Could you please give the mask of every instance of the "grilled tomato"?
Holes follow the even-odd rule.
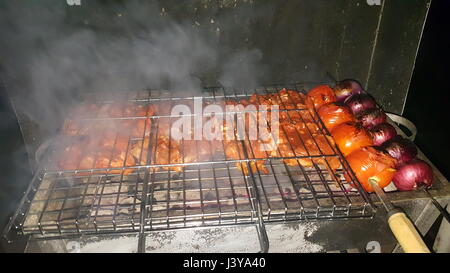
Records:
[[[333,90],[330,86],[326,85],[319,85],[309,91],[306,97],[306,104],[309,110],[317,109],[321,108],[320,107],[329,103],[336,102],[337,99]]]
[[[345,157],[346,156],[357,149],[361,148],[374,145],[372,139],[368,132],[360,125],[356,123],[351,122],[347,122],[341,124],[337,126],[330,132],[333,137],[335,142]]]
[[[366,147],[354,151],[347,156],[346,158],[351,168],[362,185],[367,192],[373,192],[373,189],[368,179],[374,179],[378,184],[380,188],[383,188],[390,184],[396,171],[394,167],[396,163],[396,160],[387,154],[372,147]],[[345,178],[346,176],[347,181],[351,181],[346,173]]]
[[[330,103],[319,108],[318,113],[319,116],[322,120],[326,128],[330,131],[335,127],[343,123],[347,122],[351,122],[355,120],[355,119],[349,108],[344,105],[340,103]]]

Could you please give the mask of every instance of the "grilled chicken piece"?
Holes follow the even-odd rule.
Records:
[[[246,113],[244,119],[245,117],[245,127],[246,125],[245,132],[246,132],[244,144],[246,153],[248,153],[243,155],[247,155],[249,159],[263,159],[268,158],[269,154],[262,150],[262,141],[258,140],[258,136],[250,136],[250,126],[255,126],[252,128],[257,128],[257,113],[253,112],[254,113]],[[265,174],[268,174],[268,169],[264,166],[265,160],[259,160],[255,161],[250,161],[249,163],[253,172],[259,171]],[[238,167],[242,166],[244,173],[248,174],[247,164],[239,164]],[[237,122],[242,122],[242,116],[238,116]],[[245,101],[243,103],[241,99],[241,104],[245,105],[249,102]]]
[[[119,168],[134,166],[135,164],[134,158],[130,154],[126,158],[126,163],[125,160],[125,152],[122,151],[120,152],[107,153],[103,151],[99,151],[96,156],[95,167],[96,169]],[[113,174],[121,174],[123,170],[119,169],[108,170],[108,173]],[[122,174],[126,175],[130,174],[134,169],[124,169]],[[94,173],[101,173],[101,171],[98,171]],[[85,158],[89,160],[92,158]],[[88,162],[91,164],[91,161]]]
[[[177,164],[182,163],[182,160],[179,147],[178,142],[171,140],[166,136],[159,136],[156,142],[155,161],[156,165],[162,165]],[[181,172],[183,167],[179,166],[168,167],[166,166],[162,168],[165,170],[172,170],[176,172]]]
[[[90,169],[95,168],[96,154],[97,156],[96,152],[89,152],[85,153],[79,163],[79,166],[75,169]]]
[[[123,112],[123,116],[126,117],[142,117],[149,116],[153,115],[153,112],[151,113],[149,113],[149,111],[153,111],[152,108],[153,110],[153,106],[149,105],[143,105],[135,103],[129,102],[125,105]]]
[[[108,168],[122,168],[128,166],[135,166],[135,161],[131,153],[128,151],[129,147],[128,148],[129,137],[126,135],[117,135],[117,137],[108,136],[108,140],[107,138],[102,139],[103,145],[100,145],[101,149],[97,152],[97,158],[95,162],[95,168],[99,169]],[[124,176],[132,172],[132,169],[124,169]],[[108,173],[120,174],[122,170],[112,170]],[[113,142],[113,146],[109,145]]]
[[[135,164],[134,158],[130,154],[126,155],[125,151],[118,151],[113,153],[112,159],[110,163],[110,167],[113,168],[121,168],[125,167],[134,166]],[[132,170],[134,169],[125,169],[123,172],[124,175],[127,175],[134,171]],[[121,170],[111,170],[110,173],[117,173],[117,174],[121,173]]]
[[[147,159],[150,139],[147,136],[143,141],[141,140],[134,143],[131,148],[130,153],[136,160],[136,162],[140,165],[147,165]]]
[[[306,107],[305,101],[305,97],[303,94],[296,91],[291,90],[287,90],[286,92],[290,99],[295,105],[297,109],[305,109]],[[284,96],[285,91],[281,90],[283,91],[280,91],[280,95]],[[285,88],[284,90],[286,90]]]
[[[127,121],[127,125],[125,125],[124,130],[126,130],[130,131],[132,139],[133,138],[142,138],[149,137],[151,133],[151,125],[152,119],[150,118],[144,118],[146,119],[141,119],[129,121]]]
[[[247,158],[241,140],[224,140],[224,152],[227,159],[238,160]],[[248,158],[253,159],[263,158],[267,158],[267,154],[260,149],[261,141],[245,141],[245,147],[248,152]],[[265,160],[259,160],[255,161],[250,161],[249,164],[253,172],[258,172],[258,170],[265,174],[269,173],[268,172],[267,168],[264,166]],[[238,162],[236,164],[237,168],[244,172],[245,176],[249,174],[248,166],[246,162]]]
[[[325,166],[329,165],[332,170],[338,169],[342,167],[339,160],[338,156],[334,156],[332,155],[336,155],[336,150],[331,146],[335,146],[334,141],[332,137],[327,135],[321,134],[312,134],[314,135],[305,134],[304,137],[307,148],[311,155],[331,155],[331,156],[325,157],[315,158],[313,159],[314,163],[319,164]]]
[[[96,116],[99,109],[99,107],[95,104],[81,104],[73,109],[69,114],[69,118],[75,118],[79,119],[84,118],[94,117]]]
[[[302,140],[301,135],[297,130],[292,124],[286,124],[281,126],[279,134],[279,139],[277,149],[272,152],[272,156],[277,157],[304,157],[308,156],[306,148]],[[296,166],[300,164],[305,167],[309,167],[312,166],[312,162],[306,158],[299,158],[297,159],[285,159],[284,162],[291,166]]]
[[[80,130],[81,130],[81,124],[78,122],[71,120],[67,120],[64,122],[63,129],[63,134],[67,136],[74,136],[78,135]]]
[[[103,104],[99,106],[99,109],[97,113],[97,117],[100,118],[106,118],[110,117],[111,112],[110,105],[111,104]]]
[[[177,164],[182,163],[181,153],[178,141],[171,139],[171,120],[168,118],[162,118],[164,117],[158,119],[157,124],[157,130],[155,134],[156,139],[155,144],[155,155],[153,160],[154,164],[161,165]],[[163,167],[164,170],[172,170],[178,172],[182,172],[182,166],[174,166],[172,167]],[[170,108],[164,107],[164,113],[169,114]],[[167,105],[164,101],[162,104]]]
[[[211,161],[212,157],[215,152],[215,146],[212,141],[202,140],[183,140],[181,150],[183,157],[183,163],[189,163],[200,162]]]
[[[234,140],[225,140],[224,143],[224,152],[227,159],[237,160],[244,159],[245,157],[243,153],[242,146],[243,145],[239,142]],[[248,174],[248,168],[242,166],[246,164],[244,163],[236,163],[236,166],[246,174]]]
[[[262,142],[258,140],[251,140],[245,142],[245,146],[249,154],[248,155],[250,159],[259,159],[263,158],[263,159],[268,157],[268,153],[265,153],[267,152],[261,150],[261,148]],[[258,170],[264,174],[268,174],[269,173],[268,169],[264,166],[265,162],[265,160],[258,160],[256,161],[252,161],[251,160],[250,165],[253,171],[254,172],[259,171]],[[248,174],[245,170],[246,169],[244,167],[244,173]]]
[[[333,169],[341,167],[337,156],[312,158],[307,157],[313,155],[336,154],[329,142],[333,145],[332,138],[322,134],[311,113],[296,109],[306,109],[305,100],[305,95],[291,90],[283,89],[277,93],[261,95],[253,94],[248,100],[244,99],[239,101],[229,100],[219,102],[223,106],[240,104],[244,106],[251,104],[256,105],[259,110],[263,104],[270,111],[273,105],[278,105],[280,110],[279,123],[271,124],[266,112],[248,113],[244,116],[246,127],[243,132],[246,136],[245,140],[236,139],[236,124],[230,126],[226,123],[226,119],[217,119],[217,125],[223,135],[223,140],[187,140],[177,141],[171,138],[171,126],[173,119],[161,117],[154,120],[150,118],[156,114],[163,116],[169,116],[171,111],[171,101],[163,101],[156,105],[141,105],[133,102],[105,104],[99,106],[89,105],[78,109],[78,114],[73,114],[72,117],[87,116],[122,118],[109,121],[94,122],[89,125],[76,121],[66,121],[63,132],[66,135],[76,136],[83,135],[90,136],[89,141],[66,147],[63,153],[64,160],[57,162],[61,169],[120,168],[137,164],[143,165],[147,164],[148,150],[153,149],[150,163],[163,165],[209,161],[217,151],[222,151],[227,159],[239,160],[247,158],[252,159],[262,159],[235,164],[247,175],[249,173],[248,166],[255,172],[269,173],[264,164],[266,158],[275,157],[304,157],[306,158],[284,159],[285,163],[292,166],[300,164],[305,167],[310,167],[314,164],[328,165]],[[248,140],[251,126],[256,125],[256,117],[260,120],[264,118],[269,128],[267,140]],[[156,122],[155,138],[153,148],[149,147],[152,121]],[[273,142],[271,131],[279,125],[279,137],[277,142]],[[162,169],[182,172],[182,166],[164,167]],[[273,146],[273,150],[265,152],[261,149],[264,143]],[[210,121],[216,122],[214,117],[204,117],[203,122]],[[96,113],[92,114],[83,113],[82,109]],[[97,142],[94,140],[99,132],[101,136]],[[243,117],[238,115],[237,121],[241,123]],[[114,170],[110,173],[120,173],[121,170]],[[132,169],[126,169],[124,173],[129,173]],[[249,125],[251,119],[254,125]],[[192,102],[188,106],[193,107]]]
[[[116,139],[119,139],[117,130],[113,128],[106,128],[103,132],[103,133],[101,137],[98,141],[98,146],[96,147],[90,147],[96,150],[111,151],[115,147],[116,143]]]
[[[336,152],[332,147],[334,144],[332,137],[319,133],[310,133],[310,131],[304,130],[293,124],[286,124],[285,122],[280,130],[280,135],[277,153],[272,153],[272,156],[278,156],[280,152],[282,157],[305,157],[307,158],[289,159],[285,159],[286,164],[293,166],[297,165],[299,163],[304,167],[309,167],[313,166],[313,163],[320,164],[325,166],[328,163],[332,169],[337,169],[341,167],[340,163],[337,156],[332,156],[336,154]],[[323,155],[331,155],[325,159],[321,157],[310,159],[309,156],[320,156]]]
[[[242,142],[237,140],[236,133],[236,129],[237,125],[236,125],[233,120],[233,124],[229,124],[227,121],[228,118],[235,118],[232,116],[226,116],[223,121],[222,131],[223,133],[223,146],[224,152],[226,159],[236,160],[245,159],[245,154],[242,146]],[[244,172],[247,176],[249,172],[246,162],[240,163],[236,163],[237,168]],[[225,105],[232,105],[234,106],[238,104],[237,102],[230,100],[225,101]],[[253,170],[253,165],[252,168]]]
[[[58,161],[57,163],[58,167],[64,170],[73,170],[77,169],[80,161],[82,157],[82,150],[80,146],[78,145],[72,145],[65,147],[63,151],[60,156],[61,157]]]
[[[69,144],[68,142],[60,154],[59,154],[57,162],[57,166],[63,170],[75,170],[80,169],[80,165],[82,160],[93,143],[93,141],[90,136],[74,136],[69,139]],[[90,169],[93,165],[89,165]],[[85,166],[88,163],[84,163]]]

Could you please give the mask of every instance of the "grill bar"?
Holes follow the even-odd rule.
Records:
[[[146,239],[145,232],[145,220],[147,217],[147,208],[148,200],[149,182],[150,170],[147,168],[145,168],[143,183],[143,189],[140,210],[141,211],[140,216],[139,234],[138,247],[137,251],[140,253],[145,253],[145,243]],[[149,146],[152,147],[151,142],[153,139],[153,132],[156,132],[154,127],[152,124],[152,130],[151,130]],[[150,160],[151,156],[148,152],[145,161],[147,165],[150,164]],[[142,141],[140,157],[141,159],[143,153],[144,141]],[[147,122],[144,127],[144,133],[148,125]],[[149,96],[151,96],[151,90],[149,90]],[[153,182],[153,176],[151,180]]]

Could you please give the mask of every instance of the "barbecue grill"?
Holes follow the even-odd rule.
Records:
[[[42,160],[41,165],[25,195],[18,210],[7,227],[6,232],[15,231],[25,235],[32,234],[40,238],[66,238],[77,235],[136,232],[140,234],[139,246],[142,251],[145,243],[143,234],[149,231],[211,226],[252,225],[256,228],[262,251],[267,251],[269,246],[265,227],[265,223],[322,219],[340,219],[373,217],[374,205],[360,186],[353,190],[349,185],[358,183],[338,149],[331,143],[335,152],[331,154],[308,152],[308,156],[283,157],[263,159],[270,173],[264,174],[259,170],[252,172],[248,162],[257,161],[247,145],[239,160],[226,159],[224,153],[214,154],[212,160],[200,162],[159,165],[155,164],[144,164],[130,167],[82,170],[59,170],[52,161],[55,157],[51,153],[60,149],[55,140]],[[130,101],[148,105],[168,100],[174,105],[181,102],[192,101],[198,97],[173,98],[169,90],[150,90],[136,93]],[[223,88],[206,88],[203,99],[217,103],[221,100],[250,98],[248,91],[227,90]],[[154,157],[156,148],[155,139],[158,134],[158,123],[160,119],[175,120],[181,116],[164,116],[156,115],[152,117],[152,127],[148,154]],[[316,164],[312,167],[303,167],[298,160],[312,158],[322,157],[326,162],[333,157],[340,161],[342,168],[333,171],[328,162],[324,166]],[[255,89],[254,94],[276,94],[281,90],[280,86]],[[157,168],[183,166],[182,174],[169,169],[165,171]],[[236,163],[246,165],[250,171],[248,175],[236,167]],[[135,120],[143,117],[133,117],[106,118],[106,120]],[[287,86],[293,90],[305,91],[301,83]],[[105,118],[94,117],[83,122],[105,122]],[[298,162],[297,166],[287,166],[285,159],[294,159]],[[279,110],[289,112],[304,112],[311,115],[306,109]],[[139,138],[130,137],[129,144],[144,139],[144,134]],[[326,129],[318,118],[317,124],[325,135]],[[120,170],[119,174],[110,174],[110,170]],[[349,175],[352,180],[346,181],[343,174]],[[129,174],[124,174],[125,169],[135,170]],[[99,103],[113,103],[96,98]]]
[[[43,29],[61,24],[72,40],[86,43],[94,53],[99,43],[99,62],[109,58],[125,61],[111,69],[94,65],[95,54],[69,56],[88,71],[76,66],[65,66],[65,58],[54,68],[46,67],[68,47],[66,41],[49,31],[48,43],[41,37],[14,43],[26,45],[23,51],[6,48],[5,63],[19,64],[1,75],[16,115],[29,157],[33,177],[2,233],[8,247],[23,242],[28,252],[93,252],[114,250],[134,252],[189,251],[235,251],[314,252],[364,248],[369,241],[378,241],[385,251],[400,251],[388,228],[377,197],[365,192],[337,146],[326,137],[331,135],[319,117],[305,108],[289,109],[281,106],[278,111],[289,118],[296,113],[311,120],[329,149],[323,151],[313,136],[313,149],[306,149],[306,154],[286,157],[278,149],[277,156],[257,157],[252,142],[243,139],[236,142],[242,148],[237,159],[226,155],[226,142],[220,141],[217,149],[195,146],[196,161],[160,163],[155,157],[161,122],[171,124],[185,114],[124,115],[115,117],[95,115],[81,118],[70,114],[65,105],[77,106],[78,102],[105,105],[128,103],[142,106],[163,105],[169,108],[179,104],[194,105],[197,100],[213,104],[250,99],[253,94],[276,95],[285,88],[303,93],[320,84],[334,85],[336,79],[357,78],[389,115],[389,121],[403,137],[414,139],[414,125],[401,118],[430,1],[422,0],[403,2],[354,0],[258,1],[202,1],[174,5],[165,1],[155,7],[142,3],[128,6],[118,1],[110,5],[94,1],[81,1],[81,6],[69,6],[58,0],[65,15],[53,22],[49,13],[43,13]],[[63,168],[58,164],[61,150],[79,137],[66,135],[63,130],[73,122],[81,125],[129,122],[146,121],[141,135],[128,136],[123,166],[112,166],[112,153],[105,168]],[[420,150],[418,155],[433,167],[435,182],[429,192],[399,192],[391,186],[385,189],[390,199],[405,210],[423,236],[440,214],[430,200],[429,193],[444,207],[450,200],[450,187],[448,181]],[[164,55],[164,48],[156,47],[167,59],[172,54],[193,58],[188,51],[214,59],[216,67],[201,58],[178,65],[201,67],[205,69],[187,69],[172,79],[167,71],[156,78],[152,67],[140,75],[135,69],[146,68],[142,63],[154,61],[143,56],[151,44],[144,37],[162,29],[176,34],[168,35],[183,45]],[[57,76],[40,79],[27,74],[28,60],[42,60],[41,52],[51,60],[35,70],[53,73]],[[37,100],[36,109],[57,108],[60,112],[48,122],[27,112],[34,103],[23,103],[29,97]],[[153,88],[122,90],[121,81],[132,86],[143,76],[154,77],[157,82]],[[79,77],[66,79],[76,94],[65,97],[65,79],[61,80],[58,68]],[[141,143],[141,151],[134,165],[125,164],[132,148]],[[46,88],[51,102],[42,103],[33,83]],[[144,39],[144,46],[121,41],[121,36],[128,38]],[[176,67],[182,58],[177,57],[163,69],[179,71]],[[210,157],[202,159],[199,149],[209,150]],[[110,49],[108,41],[118,42],[103,56],[101,49]],[[117,50],[125,45],[137,51],[127,55],[128,50]],[[177,40],[179,34],[191,37],[193,41]],[[107,74],[114,83],[100,84]],[[173,40],[161,35],[155,36],[169,44]],[[15,31],[5,41],[16,41]],[[194,31],[176,31],[190,25]],[[100,138],[105,133],[100,129],[93,133]],[[57,84],[41,84],[48,79],[55,80]],[[104,89],[85,91],[86,86]],[[205,36],[209,47],[201,47]],[[177,28],[165,28],[174,21]],[[333,168],[331,162],[339,162],[339,168]],[[221,115],[246,114],[240,111]],[[256,47],[262,57],[251,52]],[[202,114],[194,113],[187,116],[193,118]],[[156,58],[156,65],[165,64]],[[300,163],[313,162],[309,167]],[[244,87],[238,86],[243,77]],[[184,146],[180,145],[183,160]],[[96,69],[86,69],[92,64]],[[74,52],[85,52],[76,48]]]

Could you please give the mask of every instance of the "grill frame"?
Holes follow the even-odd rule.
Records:
[[[275,213],[272,207],[267,194],[267,182],[263,181],[264,175],[258,170],[254,173],[248,164],[259,159],[250,159],[246,146],[242,142],[246,157],[238,160],[222,159],[205,162],[187,163],[161,165],[151,164],[150,155],[145,166],[71,171],[49,170],[46,162],[52,158],[51,152],[47,151],[17,210],[5,229],[4,236],[10,241],[12,231],[22,235],[33,234],[37,239],[60,238],[68,238],[82,235],[138,232],[140,236],[138,249],[143,252],[145,244],[145,232],[160,230],[237,225],[255,225],[261,245],[262,252],[268,250],[268,241],[265,229],[265,224],[293,221],[346,219],[357,218],[370,218],[374,216],[376,209],[368,195],[362,188],[359,182],[335,144],[332,148],[337,152],[332,155],[309,156],[279,157],[273,157],[265,160],[270,166],[272,170],[268,176],[273,176],[280,193],[281,199],[285,206],[285,213]],[[81,206],[77,217],[74,221],[75,228],[68,232],[61,221],[63,210],[58,211],[58,220],[55,225],[56,229],[50,230],[42,224],[43,216],[47,208],[48,199],[42,214],[38,220],[38,228],[30,232],[24,224],[30,212],[31,207],[47,176],[63,176],[73,174],[72,178],[82,179],[74,176],[76,173],[90,171],[87,184],[83,183],[85,190],[84,194],[80,195],[83,203],[90,185],[96,184],[96,191],[102,183],[101,195],[95,194],[99,199],[94,222],[94,228],[83,230],[79,218]],[[187,166],[197,166],[200,197],[198,201],[202,206],[202,220],[201,224],[188,225],[186,209],[186,167],[183,171],[183,197],[184,221],[182,226],[176,226],[167,218],[167,225],[154,226],[153,220],[158,219],[154,216],[153,203],[148,198],[153,199],[155,195],[155,184],[159,183],[157,176],[159,173],[168,172],[168,182],[167,192],[169,197],[172,191],[169,183],[178,183],[180,179],[173,179],[170,171],[156,171],[154,167]],[[116,218],[119,198],[122,194],[121,188],[124,182],[123,169],[135,169],[137,178],[135,182],[139,194],[139,185],[142,184],[141,201],[137,202],[138,197],[134,193],[133,200],[133,210],[136,212],[139,205],[138,218],[132,217],[127,228],[120,227]],[[117,195],[113,217],[110,221],[111,228],[101,229],[97,218],[101,199],[108,196],[103,192],[107,183],[119,183],[119,191],[110,194]],[[218,212],[214,214],[215,218],[205,221],[203,202],[208,201],[203,198],[202,183],[206,183],[205,178],[212,179],[203,175],[201,167],[211,167],[218,206]],[[292,169],[283,162],[284,158],[297,160],[299,173],[305,177],[304,184],[310,187],[313,198],[317,205],[317,212],[306,211],[302,201],[307,201],[298,190]],[[323,168],[315,163],[313,170],[305,170],[297,159],[315,157],[338,157],[343,167],[341,171],[334,172],[328,167]],[[226,179],[230,180],[230,188],[233,192],[231,197],[235,211],[235,216],[230,218],[223,217],[226,213],[222,212],[221,202],[219,194],[223,189],[217,186],[218,179]],[[230,170],[231,165],[231,171],[241,172],[239,178],[245,181],[238,189],[243,190],[248,194],[241,199],[247,200],[247,204],[250,208],[242,218],[238,217],[236,211],[238,207],[235,192],[233,180]],[[231,96],[223,87],[205,87],[205,92],[211,95],[202,98],[216,101],[222,99],[238,99],[247,98],[251,95],[245,91],[232,90]],[[280,177],[288,178],[300,207],[290,213],[279,181]],[[148,90],[149,97],[145,99],[127,99],[139,103],[154,103],[166,100],[173,101],[188,100],[196,97],[171,97],[172,93],[167,90],[158,90],[159,94],[165,91],[170,95],[166,98],[162,97],[154,98],[151,94],[156,90]],[[301,92],[305,92],[303,83],[276,85],[252,90],[256,93],[271,93],[280,91],[282,87]],[[343,187],[341,175],[346,172],[356,186],[356,193],[352,193]],[[228,172],[228,177],[216,175],[215,165],[225,165]],[[122,173],[118,175],[107,175],[95,174],[96,171],[110,172],[108,171],[121,169]],[[250,172],[247,176],[237,168],[234,163],[245,164]],[[333,182],[340,186],[342,196],[334,195],[331,186]],[[336,198],[343,198],[348,201],[346,209],[336,205]],[[319,200],[330,199],[334,205],[327,207],[321,207]],[[324,187],[326,194],[322,197],[317,196],[320,192],[314,191],[316,185]],[[352,199],[361,199],[364,203],[362,207],[353,206]],[[286,172],[285,176],[274,170],[280,166],[284,166]],[[119,182],[107,182],[107,178],[120,176]],[[67,197],[71,190],[67,190],[66,198],[61,201],[62,210],[67,203]],[[316,123],[328,134],[329,133],[319,118]],[[314,173],[319,176],[318,180],[309,179],[309,173]],[[153,139],[155,123],[153,121],[150,139]],[[98,181],[94,184],[89,182],[92,177],[98,177]],[[291,109],[279,111],[308,111],[305,109]],[[167,197],[167,217],[170,213],[168,206],[171,200]],[[154,116],[153,119],[167,118],[167,116]],[[223,95],[217,95],[218,90],[222,91]],[[134,120],[147,117],[132,117]],[[91,211],[96,200],[94,196]],[[107,118],[111,119],[124,119],[122,118]],[[113,101],[104,101],[105,104]],[[150,150],[154,147],[150,144]],[[148,209],[150,205],[150,216]]]

